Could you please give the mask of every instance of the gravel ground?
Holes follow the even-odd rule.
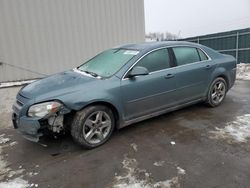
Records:
[[[204,187],[242,187],[250,187],[250,82],[239,80],[229,92],[226,99],[222,105],[216,108],[209,108],[201,104],[196,105],[129,126],[116,132],[108,143],[94,150],[85,150],[73,143],[70,135],[57,139],[45,138],[42,144],[33,143],[26,140],[12,128],[11,119],[11,106],[20,87],[4,88],[0,89],[0,187],[86,187],[130,187],[134,188],[147,187]]]

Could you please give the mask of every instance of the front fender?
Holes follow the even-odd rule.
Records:
[[[79,91],[79,92],[72,94],[65,95],[61,98],[60,99],[66,106],[68,108],[75,111],[78,111],[84,108],[89,105],[93,104],[94,103],[106,103],[114,107],[117,111],[119,116],[119,119],[122,123],[123,119],[123,113],[124,115],[122,104],[120,93],[120,87],[118,87],[118,88],[106,91],[100,90],[95,91],[94,93],[90,92],[85,92],[83,93]]]

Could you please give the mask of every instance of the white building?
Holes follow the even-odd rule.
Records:
[[[145,33],[144,14],[144,4],[143,0],[0,0],[0,82],[38,78],[51,74],[75,67],[102,50],[118,45],[126,43],[144,42]]]

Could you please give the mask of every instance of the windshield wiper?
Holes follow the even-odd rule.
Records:
[[[84,72],[88,74],[89,74],[94,77],[98,77],[99,75],[93,72],[89,71],[82,71]]]

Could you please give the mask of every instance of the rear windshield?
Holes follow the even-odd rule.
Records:
[[[91,59],[85,63],[78,67],[78,70],[88,73],[89,73],[93,76],[109,77],[116,73],[117,71],[131,59],[139,53],[140,52],[135,50],[117,49],[112,49],[103,52]]]

